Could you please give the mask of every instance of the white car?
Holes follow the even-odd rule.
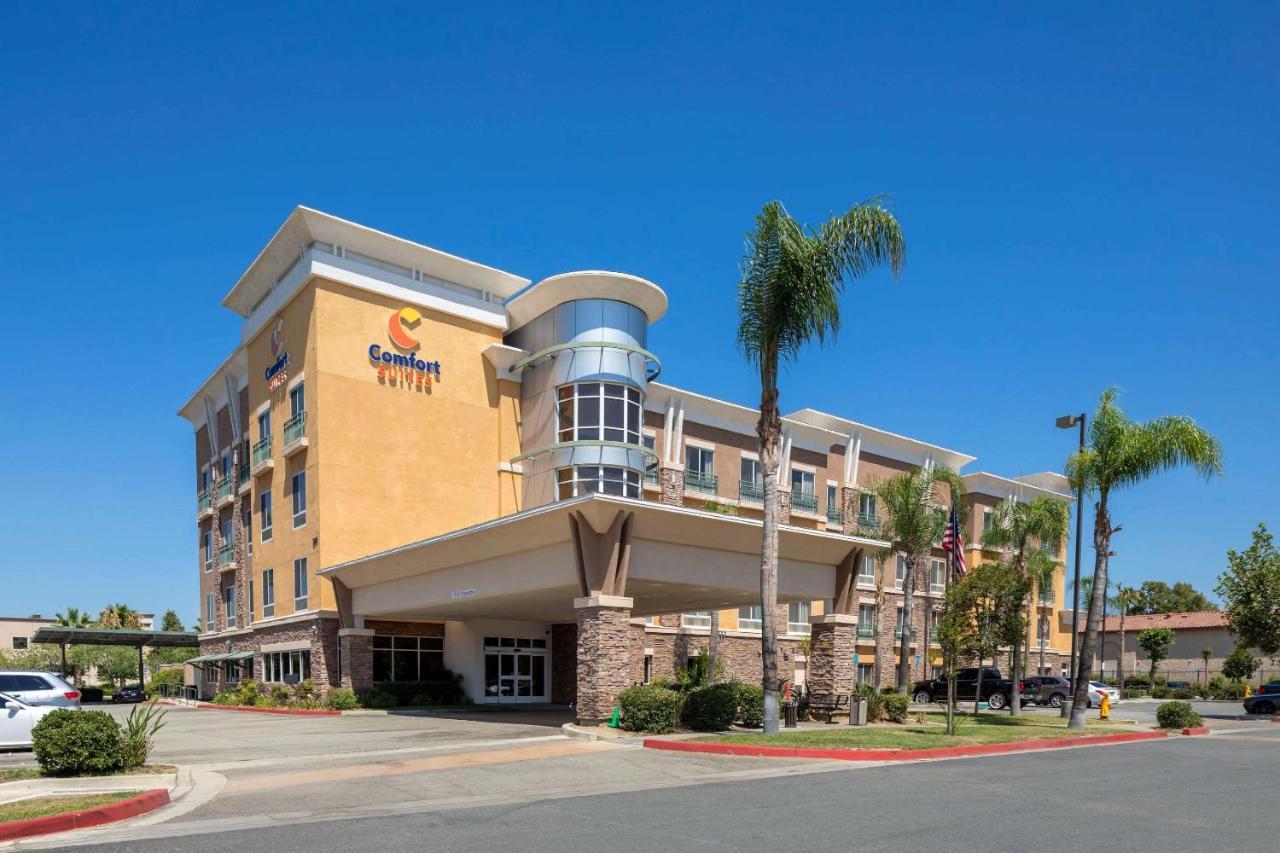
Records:
[[[30,670],[0,670],[0,692],[20,700],[28,705],[41,706],[45,705],[80,709],[81,694],[78,689],[53,673]]]
[[[1119,689],[1100,681],[1089,681],[1091,703],[1095,704],[1100,703],[1102,694],[1107,696],[1111,704],[1115,704],[1120,700],[1121,696]],[[1097,694],[1096,699],[1094,694]]]
[[[40,719],[58,709],[58,707],[49,705],[30,705],[12,696],[0,692],[0,749],[30,748],[33,744],[31,731]]]

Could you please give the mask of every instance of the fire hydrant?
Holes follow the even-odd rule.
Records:
[[[1248,698],[1253,695],[1253,692],[1250,684],[1246,684],[1244,690],[1244,698]]]
[[[1111,704],[1109,696],[1107,693],[1103,693],[1101,698],[1099,719],[1104,720],[1108,720],[1110,715]]]

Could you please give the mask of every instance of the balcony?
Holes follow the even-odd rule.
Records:
[[[212,493],[209,489],[199,493],[197,499],[197,519],[200,520],[213,514]]]
[[[225,476],[215,484],[214,491],[214,502],[216,506],[220,508],[233,502],[235,496],[233,488],[233,478],[229,476]]]
[[[263,471],[271,469],[273,465],[271,436],[267,435],[254,445],[251,452],[251,463],[250,472],[251,476],[255,476]]]
[[[283,454],[287,457],[306,448],[308,444],[306,432],[306,411],[296,414],[284,423],[283,430]]]
[[[228,545],[217,551],[217,562],[220,571],[236,569],[236,564],[234,558],[234,551],[233,546]]]
[[[718,480],[717,475],[689,470],[686,470],[684,484],[685,491],[713,495],[717,494]]]
[[[826,517],[828,525],[842,526],[844,519],[844,512],[838,507],[834,507],[829,505],[826,510]]]
[[[644,473],[643,483],[645,488],[660,488],[658,468],[647,468]]]
[[[900,641],[903,639],[904,631],[901,626],[895,628],[894,637],[896,641]],[[914,643],[917,641],[918,632],[914,629],[911,632],[911,642]]]
[[[1040,606],[1047,607],[1052,607],[1056,601],[1056,596],[1052,590],[1047,590],[1042,592],[1037,596],[1037,600]]]
[[[879,538],[881,535],[881,520],[878,515],[860,513],[857,518],[856,535],[871,538]]]
[[[875,634],[875,629],[874,625],[865,625],[859,624],[857,627],[857,638],[861,640],[874,640]]]
[[[764,496],[764,488],[762,482],[740,480],[739,485],[739,501],[762,504]]]
[[[800,512],[810,514],[817,514],[818,508],[818,501],[815,494],[797,491],[793,491],[791,498],[791,508],[792,512]]]
[[[249,490],[252,483],[249,465],[245,464],[238,467],[237,485],[238,491],[242,494]]]

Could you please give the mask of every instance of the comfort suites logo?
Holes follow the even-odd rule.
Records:
[[[377,343],[371,344],[367,350],[371,365],[376,367],[379,381],[409,389],[430,391],[433,383],[433,376],[438,380],[441,375],[440,361],[425,360],[419,357],[420,341],[411,332],[420,325],[422,317],[419,311],[411,307],[405,307],[392,312],[387,323],[387,334],[393,347],[400,352],[394,352]]]
[[[283,318],[278,318],[271,334],[270,341],[273,363],[265,369],[264,375],[270,390],[274,390],[281,386],[287,379],[287,366],[289,362],[289,354],[285,352],[282,337],[284,323]]]

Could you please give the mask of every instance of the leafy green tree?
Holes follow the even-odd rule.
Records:
[[[174,609],[168,609],[163,615],[160,630],[168,632],[183,632],[185,628],[181,620]]]
[[[1122,528],[1113,524],[1109,507],[1110,494],[1115,490],[1137,485],[1166,470],[1190,466],[1207,478],[1221,473],[1221,449],[1218,440],[1190,419],[1183,417],[1161,417],[1145,423],[1133,421],[1116,404],[1116,389],[1109,389],[1103,393],[1091,424],[1087,446],[1068,458],[1067,471],[1073,484],[1096,496],[1094,530],[1095,565],[1085,632],[1079,657],[1082,664],[1093,660],[1102,626],[1103,596],[1108,587],[1108,566],[1113,536]],[[1070,728],[1083,730],[1088,699],[1088,679],[1076,677]]]
[[[1051,579],[1054,563],[1043,550],[1036,550],[1035,572],[1029,570],[1028,545],[1032,538],[1050,547],[1056,555],[1067,535],[1069,520],[1069,508],[1062,501],[1042,497],[1026,502],[1009,499],[1000,502],[994,509],[994,524],[983,534],[982,545],[989,548],[1013,548],[1013,567],[1022,578],[1027,589],[1025,607],[1028,611],[1032,609],[1031,591],[1037,579],[1043,580],[1046,575]],[[1023,667],[1023,641],[1021,635],[1013,637],[1010,677],[1016,680],[1021,675]],[[1020,715],[1020,697],[1014,689],[1009,706],[1011,715]],[[1030,622],[1024,618],[1023,621],[1029,629]]]
[[[1118,681],[1122,696],[1124,691],[1125,679],[1125,646],[1126,638],[1125,627],[1126,617],[1140,601],[1140,594],[1136,588],[1122,584],[1118,584],[1114,600],[1115,605],[1120,612],[1119,623],[1119,657],[1117,667]]]
[[[880,534],[902,552],[905,563],[905,574],[902,591],[904,636],[901,642],[896,678],[897,693],[905,696],[910,688],[911,639],[910,632],[913,625],[914,594],[917,574],[926,565],[934,544],[942,538],[947,524],[947,513],[938,511],[934,503],[943,487],[949,488],[952,500],[959,503],[964,493],[963,483],[957,474],[942,466],[932,466],[903,472],[887,479],[876,487],[877,498],[887,515]]]
[[[1257,649],[1274,660],[1280,655],[1280,555],[1265,524],[1261,524],[1253,531],[1251,545],[1241,553],[1231,549],[1227,553],[1228,568],[1219,576],[1216,592],[1223,599],[1228,630],[1236,637],[1238,646]]]
[[[1162,581],[1146,581],[1140,585],[1138,591],[1139,601],[1130,612],[1134,614],[1155,614],[1217,610],[1213,602],[1187,582],[1176,582],[1172,586]]]
[[[1153,685],[1159,663],[1167,658],[1169,649],[1173,644],[1175,637],[1173,630],[1165,627],[1157,627],[1143,630],[1138,633],[1136,639],[1138,644],[1148,656],[1150,663],[1149,675],[1152,680]]]
[[[1022,634],[1025,616],[1022,606],[1026,596],[1027,581],[1011,562],[981,564],[973,568],[961,580],[948,587],[947,608],[939,626],[939,640],[948,661],[949,696],[954,696],[954,668],[957,661],[975,661],[980,671],[984,661],[997,655],[1000,648]],[[979,702],[975,699],[974,714],[978,713]]]
[[[791,219],[780,202],[768,202],[757,216],[740,265],[738,348],[758,371],[762,387],[757,428],[763,479],[763,513],[761,559],[762,642],[765,735],[778,733],[779,688],[777,654],[778,472],[781,460],[781,421],[778,404],[780,367],[796,361],[804,348],[813,341],[820,343],[838,331],[840,323],[839,298],[845,281],[860,278],[874,268],[888,264],[896,277],[905,258],[905,242],[898,222],[879,196],[823,223],[816,231]]]
[[[1247,647],[1237,647],[1224,661],[1222,669],[1223,676],[1236,682],[1251,679],[1261,664],[1261,660],[1250,653]]]
[[[70,607],[66,611],[55,614],[54,623],[56,626],[78,628],[88,627],[92,622],[91,618],[87,612],[82,612],[78,608]]]

